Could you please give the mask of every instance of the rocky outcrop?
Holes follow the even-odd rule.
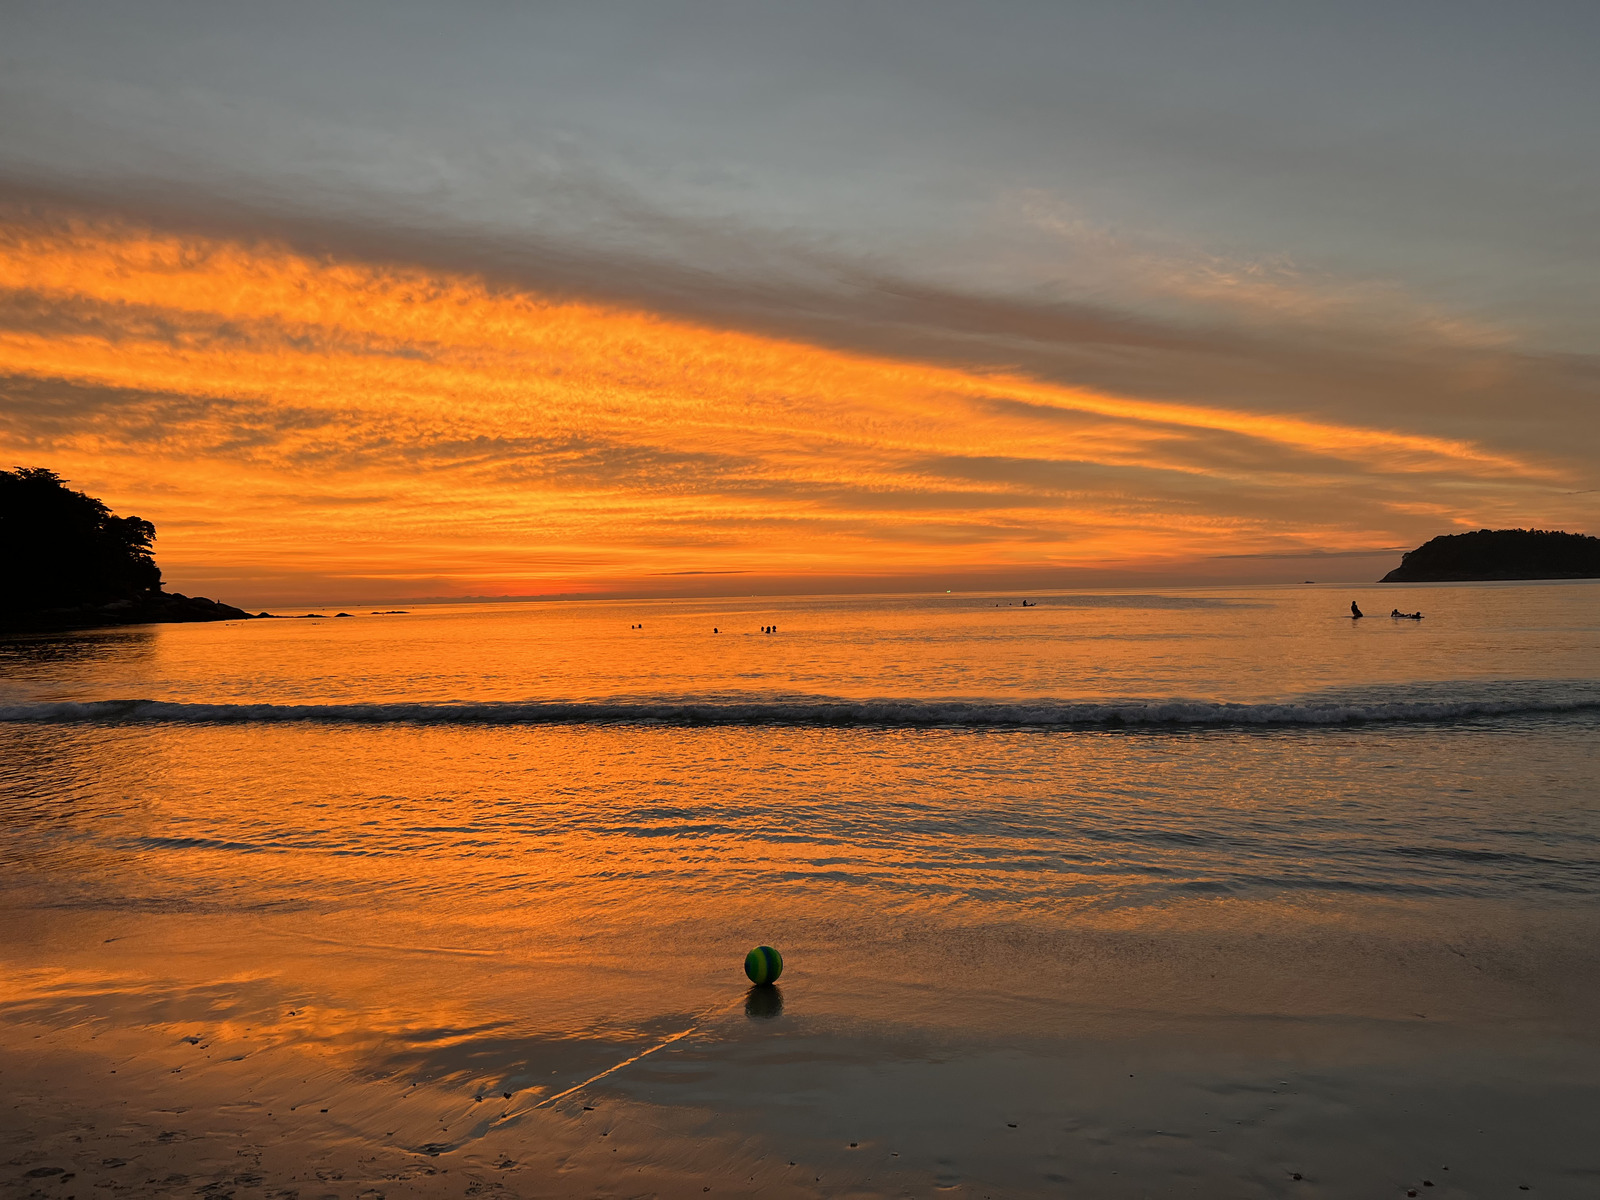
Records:
[[[124,599],[105,603],[0,614],[0,629],[11,631],[54,630],[155,623],[178,623],[263,618],[269,613],[253,613],[204,597],[192,597],[179,593],[159,591],[133,599]]]

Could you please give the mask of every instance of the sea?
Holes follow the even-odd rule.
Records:
[[[1600,582],[1576,582],[371,605],[241,622],[103,629],[0,639],[0,1034],[8,1074],[51,1059],[97,1081],[89,1093],[40,1077],[29,1105],[119,1105],[126,1136],[236,1137],[329,1164],[384,1159],[414,1183],[475,1179],[508,1194],[1025,1195],[1600,1196]],[[765,943],[784,955],[777,987],[750,987],[744,953]],[[356,1167],[311,1196],[357,1194]],[[48,1139],[8,1116],[17,1146]]]

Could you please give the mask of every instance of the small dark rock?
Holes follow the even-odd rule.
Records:
[[[41,1178],[49,1176],[63,1174],[65,1168],[55,1167],[39,1167],[26,1172],[26,1177],[31,1178]]]
[[[1292,1173],[1291,1178],[1296,1181],[1300,1181],[1303,1177],[1302,1174],[1297,1172],[1298,1173]]]

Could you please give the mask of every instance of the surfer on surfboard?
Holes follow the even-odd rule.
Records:
[[[1351,619],[1361,619],[1364,615],[1359,608],[1356,602],[1352,602],[1350,606],[1351,610]]]

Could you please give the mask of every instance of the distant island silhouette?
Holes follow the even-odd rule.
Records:
[[[1482,531],[1438,536],[1402,556],[1402,564],[1383,577],[1380,583],[1600,578],[1600,538],[1565,532],[1515,529]]]
[[[136,516],[117,517],[102,501],[69,488],[55,472],[39,466],[0,472],[0,561],[5,565],[0,588],[0,630],[45,630],[133,624],[208,621],[249,618],[258,615],[209,599],[164,591],[152,548],[157,533],[152,523]]]

